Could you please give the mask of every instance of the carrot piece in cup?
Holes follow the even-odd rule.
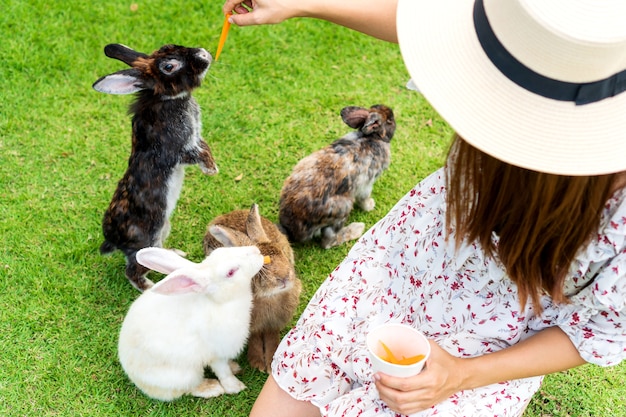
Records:
[[[384,350],[386,355],[380,357],[384,360],[388,362],[393,364],[406,365],[410,365],[418,362],[426,356],[421,354],[409,357],[408,358],[404,356],[400,359],[397,358],[386,344],[380,340],[378,341],[382,346]]]
[[[398,377],[410,377],[420,373],[429,357],[431,350],[430,343],[423,333],[409,325],[398,323],[387,323],[369,328],[366,337],[366,344],[373,373],[379,372]]]
[[[395,356],[388,346],[383,342],[380,339],[379,342],[382,346],[384,350],[386,355],[384,357],[382,356],[380,357],[384,360],[391,363],[397,363],[397,360]]]

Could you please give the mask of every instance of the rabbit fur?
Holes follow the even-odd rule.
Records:
[[[118,348],[121,365],[132,382],[149,397],[165,401],[171,401],[185,394],[208,398],[227,393],[236,393],[246,388],[232,373],[238,366],[233,360],[243,350],[248,336],[252,303],[251,279],[261,269],[264,260],[258,248],[253,246],[216,249],[200,263],[194,263],[167,249],[159,248],[145,248],[137,252],[137,261],[146,267],[169,275],[141,294],[132,304],[124,320],[120,331]],[[204,378],[204,369],[208,365],[217,376],[217,380]]]
[[[273,355],[280,341],[280,332],[290,323],[298,306],[302,285],[295,272],[293,251],[287,238],[274,223],[259,214],[258,204],[253,204],[249,210],[236,210],[217,217],[209,223],[203,244],[205,252],[208,256],[217,248],[224,246],[231,247],[253,245],[259,248],[262,255],[270,257],[270,262],[259,271],[252,280],[253,304],[247,354],[248,361],[251,366],[264,372],[269,372]]]
[[[144,276],[149,271],[135,260],[136,252],[145,247],[162,247],[171,227],[169,219],[175,207],[183,185],[185,165],[198,164],[204,174],[212,175],[218,172],[211,150],[201,136],[200,108],[190,93],[200,85],[212,61],[212,57],[205,49],[166,45],[148,55],[119,44],[108,44],[104,51],[107,56],[124,62],[131,67],[102,77],[92,85],[96,91],[111,94],[137,94],[128,112],[132,115],[132,146],[127,170],[119,182],[104,216],[102,225],[104,241],[100,247],[101,254],[107,254],[119,249],[126,257],[126,275],[133,286],[142,291],[154,284]]]
[[[383,105],[374,105],[368,109],[363,107],[349,106],[341,109],[341,117],[346,124],[356,130],[347,134],[330,145],[307,156],[298,162],[284,183],[281,191],[279,206],[279,223],[291,241],[300,243],[320,238],[319,244],[326,249],[360,237],[364,230],[365,224],[355,222],[344,227],[355,202],[365,211],[374,209],[375,201],[370,197],[374,182],[389,167],[391,157],[390,142],[395,132],[396,125],[392,109]]]

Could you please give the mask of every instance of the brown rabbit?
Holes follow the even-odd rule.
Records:
[[[253,204],[250,210],[238,210],[219,216],[210,222],[203,243],[204,249],[207,256],[215,249],[223,246],[227,247],[256,245],[264,256],[269,256],[270,260],[252,280],[253,302],[247,356],[250,365],[264,372],[269,372],[273,355],[280,341],[280,332],[290,323],[299,304],[299,298],[302,286],[295,272],[293,251],[287,238],[273,222],[259,215],[258,204]]]

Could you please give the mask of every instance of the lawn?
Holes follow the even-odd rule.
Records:
[[[124,258],[118,253],[105,258],[99,254],[102,215],[125,168],[130,148],[130,119],[126,112],[131,97],[99,94],[90,87],[97,78],[125,67],[120,62],[106,58],[102,52],[106,43],[119,42],[148,53],[166,43],[201,46],[214,53],[223,21],[220,1],[150,1],[136,2],[115,0],[100,3],[81,0],[50,2],[39,0],[3,0],[0,16],[0,191],[0,416],[246,416],[267,375],[248,368],[243,355],[239,361],[244,369],[241,378],[248,388],[240,394],[205,400],[187,397],[169,404],[148,399],[128,381],[117,361],[117,335],[126,310],[138,294],[123,276]],[[375,210],[366,214],[357,210],[351,218],[373,226],[411,186],[442,164],[451,130],[418,94],[404,88],[408,78],[397,47],[321,21],[295,20],[276,26],[240,29],[233,27],[219,61],[212,66],[202,87],[194,94],[202,109],[203,133],[216,158],[221,173],[213,177],[204,176],[196,166],[187,169],[185,185],[172,219],[173,229],[166,245],[186,251],[193,260],[202,259],[202,239],[208,222],[217,215],[258,203],[262,214],[275,222],[281,184],[299,159],[350,130],[338,117],[342,106],[384,104],[394,108],[398,129],[392,144],[392,166],[374,186]],[[626,416],[626,364],[611,368],[584,367],[548,377],[525,416]],[[297,271],[305,287],[299,313],[322,281],[347,253],[349,244],[325,251],[311,245],[295,246]]]

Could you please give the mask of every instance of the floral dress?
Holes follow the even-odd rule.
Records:
[[[586,361],[603,366],[616,365],[626,357],[626,191],[620,190],[607,202],[597,236],[576,258],[564,288],[571,303],[556,305],[546,294],[541,300],[544,311],[539,317],[530,305],[521,311],[516,287],[497,260],[487,257],[477,244],[464,245],[458,250],[446,241],[444,231],[445,205],[445,172],[441,169],[428,177],[413,189],[380,221],[355,244],[346,258],[330,275],[317,291],[294,328],[285,336],[274,357],[272,373],[279,386],[296,399],[308,401],[319,407],[323,416],[342,417],[398,416],[379,399],[365,345],[365,336],[369,328],[385,322],[399,322],[409,324],[419,329],[452,355],[467,357],[482,355],[508,347],[547,327],[558,326],[566,333]],[[542,376],[508,381],[457,393],[445,401],[413,416],[519,416],[541,384]]]

